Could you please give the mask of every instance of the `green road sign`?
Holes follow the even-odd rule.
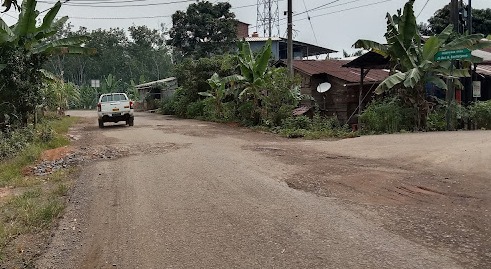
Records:
[[[471,58],[471,51],[468,49],[461,49],[457,50],[441,51],[440,51],[435,54],[435,61],[442,61],[453,60],[466,59]]]

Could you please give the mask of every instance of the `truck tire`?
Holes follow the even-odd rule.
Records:
[[[99,119],[98,122],[99,128],[103,128],[104,126],[104,122],[103,121]]]
[[[127,122],[129,126],[134,126],[134,117],[130,117],[128,120],[128,122]]]

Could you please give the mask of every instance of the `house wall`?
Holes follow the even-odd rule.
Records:
[[[253,42],[249,42],[251,49],[253,52],[257,52],[261,50],[262,48],[266,43],[266,41],[255,41]],[[272,41],[272,54],[275,60],[279,60],[279,41]]]
[[[327,74],[310,76],[298,73],[302,77],[301,93],[313,96],[314,102],[307,101],[307,102],[303,104],[312,105],[317,104],[323,116],[336,117],[343,124],[349,120],[348,124],[353,124],[357,122],[357,117],[355,112],[358,106],[359,98],[359,85],[349,86],[344,85],[348,82],[328,75]],[[317,86],[324,82],[328,82],[332,85],[331,89],[324,93],[317,92]],[[365,85],[363,91],[364,96],[375,88],[375,86],[369,85]],[[372,95],[369,93],[363,103],[365,107],[372,99]],[[352,114],[355,115],[349,119]]]
[[[245,23],[239,22],[238,21],[237,28],[237,38],[240,39],[247,37],[248,37],[249,33],[249,28],[248,30],[249,25]]]

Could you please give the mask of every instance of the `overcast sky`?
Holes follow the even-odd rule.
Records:
[[[404,6],[407,0],[293,0],[294,18],[294,38],[299,41],[311,43],[339,51],[350,48],[357,39],[363,38],[383,42],[386,25],[385,16],[387,12],[392,14]],[[171,15],[177,10],[183,10],[194,1],[178,0],[71,0],[61,8],[59,15],[68,15],[72,24],[76,26],[84,26],[90,29],[118,27],[127,28],[132,25],[145,25],[151,28],[159,29],[162,22],[168,28],[172,27]],[[233,11],[239,20],[251,24],[250,33],[255,31],[257,8],[256,9],[257,0],[229,0]],[[416,0],[414,8],[419,22],[425,22],[437,10],[443,7],[450,0]],[[282,15],[287,8],[287,0],[279,0],[280,26],[280,36],[286,36],[286,16]],[[17,11],[11,11],[0,15],[9,25],[14,23],[18,15]],[[473,8],[491,8],[491,0],[472,0]],[[52,6],[53,0],[38,0],[38,10],[42,11]],[[316,9],[306,13],[305,10]],[[210,2],[218,2],[214,0]],[[323,6],[322,8],[314,9]]]

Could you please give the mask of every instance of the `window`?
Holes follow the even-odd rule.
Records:
[[[104,95],[101,100],[101,102],[111,102],[122,101],[126,101],[128,100],[126,96],[123,94],[112,94],[108,95]]]

